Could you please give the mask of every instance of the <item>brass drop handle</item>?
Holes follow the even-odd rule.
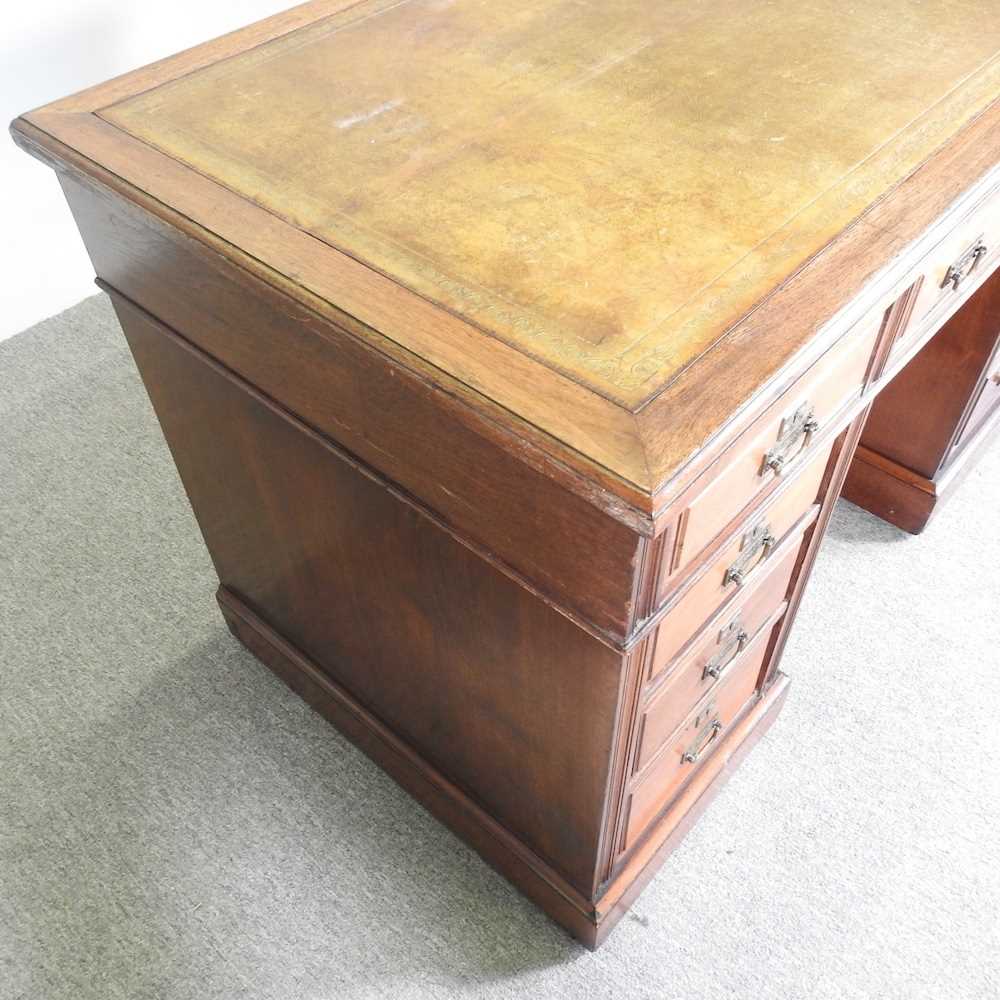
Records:
[[[726,571],[724,579],[724,586],[734,583],[741,587],[750,570],[756,565],[766,559],[775,545],[776,539],[767,523],[762,522],[744,535],[739,555]]]
[[[769,470],[779,475],[788,461],[807,447],[819,426],[812,403],[806,402],[799,406],[793,414],[782,421],[776,443],[766,452],[759,473],[763,477]]]
[[[707,663],[703,672],[703,680],[709,678],[718,679],[744,648],[749,638],[749,634],[743,627],[740,619],[736,618],[719,633],[719,650]]]
[[[716,717],[713,721],[703,728],[696,737],[694,741],[682,755],[682,763],[696,763],[709,745],[715,740],[722,731],[723,727],[720,719]]]
[[[953,290],[958,290],[961,284],[975,269],[979,262],[988,252],[986,245],[980,237],[962,256],[949,267],[942,282],[942,289],[950,284]]]

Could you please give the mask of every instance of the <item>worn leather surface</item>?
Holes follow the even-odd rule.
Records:
[[[103,117],[611,398],[635,403],[706,349],[720,333],[1000,93],[1000,18],[983,16],[983,5],[962,0],[893,1],[846,8],[836,0],[589,4],[560,0],[412,0],[364,4],[106,109]]]

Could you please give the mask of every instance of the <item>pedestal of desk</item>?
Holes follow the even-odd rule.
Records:
[[[937,509],[973,465],[977,456],[1000,426],[1000,271],[994,273],[895,377],[874,402],[842,493],[845,498],[906,531],[915,534],[921,532]]]

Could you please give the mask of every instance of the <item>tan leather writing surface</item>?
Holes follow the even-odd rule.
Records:
[[[737,318],[931,152],[943,139],[996,96],[1000,17],[985,17],[983,4],[946,0],[844,6],[833,0],[597,4],[535,0],[413,0],[393,5],[364,5],[105,109],[107,119],[541,360],[617,400],[635,405],[705,349]]]

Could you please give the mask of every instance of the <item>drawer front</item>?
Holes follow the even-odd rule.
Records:
[[[798,553],[796,546],[783,558],[781,570],[774,577],[784,575],[785,587],[762,620],[752,622],[744,609],[730,618],[727,614],[728,624],[719,630],[710,629],[714,652],[711,656],[705,651],[684,657],[662,685],[657,685],[641,718],[634,768],[637,772],[645,767],[693,708],[714,689],[725,683],[730,674],[740,670],[744,654],[762,630],[768,631],[784,612],[787,606],[784,596]]]
[[[721,606],[736,594],[748,590],[765,576],[771,557],[781,550],[780,542],[814,506],[832,447],[832,442],[815,453],[793,481],[761,511],[754,514],[710,562],[706,570],[698,575],[663,619],[658,628],[656,656],[659,663],[667,664]]]
[[[732,454],[705,488],[687,507],[675,556],[675,572],[687,565],[742,511],[782,476],[789,476],[807,460],[815,447],[813,439],[839,411],[861,394],[879,331],[879,324],[870,322],[857,326],[819,361],[803,380],[771,406],[734,448]]]
[[[629,798],[628,813],[623,849],[630,849],[692,774],[708,756],[754,694],[759,676],[764,665],[772,629],[765,628],[747,647],[722,681],[685,720],[680,728],[636,779]]]
[[[909,322],[894,346],[894,350],[938,323],[940,318],[965,299],[976,281],[995,267],[1000,257],[1000,192],[995,192],[950,234],[932,253],[923,274]]]
[[[685,673],[690,672],[692,679],[697,678],[697,691],[687,704],[692,706],[710,685],[703,683],[702,675],[727,659],[725,651],[733,649],[733,640],[741,635],[753,637],[785,599],[800,549],[800,535],[785,540],[761,568],[760,574],[717,614],[692,641],[679,657],[669,658],[669,641],[660,641],[661,634],[669,633],[662,625],[655,636],[645,692],[650,699],[666,688],[678,684]]]
[[[743,630],[753,636],[787,594],[788,587],[800,549],[798,536],[783,541],[770,560],[762,566],[760,575],[741,590],[705,628],[679,660],[671,657],[669,630],[662,625],[657,631],[647,679],[650,692],[661,683],[666,683],[666,675],[672,675],[690,660],[696,665],[692,669],[703,669],[718,656],[728,637]]]

